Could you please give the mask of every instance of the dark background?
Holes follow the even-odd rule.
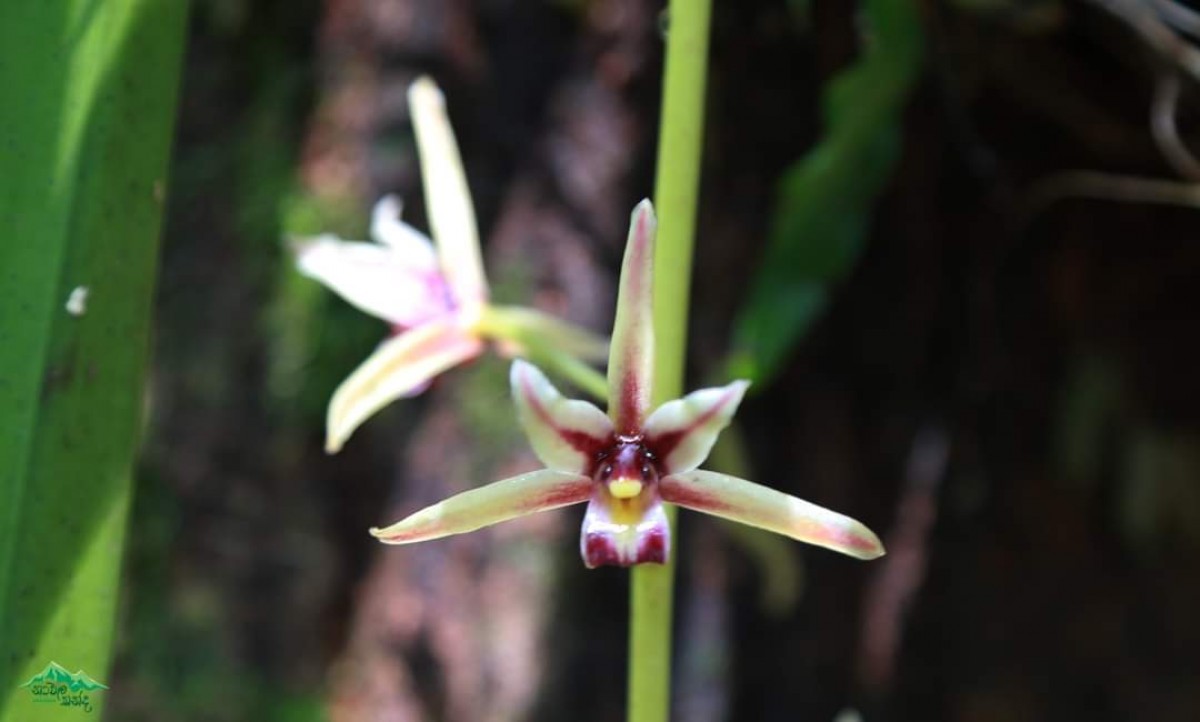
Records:
[[[1164,23],[1148,3],[1126,18],[1087,2],[960,0],[918,3],[924,52],[918,80],[903,105],[898,164],[864,214],[866,241],[778,375],[738,415],[755,479],[860,518],[884,536],[890,555],[869,565],[797,545],[766,547],[694,515],[682,515],[677,620],[676,717],[681,720],[830,720],[849,707],[874,720],[1200,720],[1200,344],[1200,183],[1183,152],[1155,141],[1150,120],[1156,84],[1180,76],[1179,136],[1195,135],[1196,79],[1175,69],[1191,48],[1183,32],[1157,47],[1132,29],[1129,16]],[[480,217],[489,277],[500,300],[534,304],[604,332],[611,322],[613,288],[629,208],[652,189],[662,55],[662,6],[641,0],[196,0],[194,7],[164,249],[148,435],[131,537],[121,643],[106,717],[113,720],[621,720],[624,707],[627,574],[583,569],[575,551],[579,511],[550,514],[415,548],[383,548],[364,532],[421,504],[535,464],[508,411],[505,362],[490,354],[372,419],[336,458],[322,455],[323,409],[331,391],[387,331],[293,270],[282,237],[325,230],[361,238],[371,202],[387,191],[404,196],[406,219],[426,227],[403,90],[418,73],[432,73],[445,90]],[[780,175],[822,139],[821,90],[856,58],[871,29],[845,0],[715,0],[689,363],[691,386],[719,375],[737,310],[753,281],[775,218]],[[796,599],[769,596],[782,583]]]

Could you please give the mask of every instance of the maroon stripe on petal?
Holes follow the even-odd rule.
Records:
[[[654,241],[657,222],[650,201],[642,201],[633,211],[620,278],[616,312],[610,351],[609,376],[610,416],[619,435],[634,435],[638,433],[648,408],[653,369],[654,340],[653,325],[653,283]]]
[[[640,331],[629,335],[628,342],[621,350],[623,373],[619,381],[621,388],[618,416],[624,422],[618,426],[632,426],[632,428],[619,428],[620,432],[636,431],[636,425],[640,423],[647,396],[641,372],[645,364],[645,350],[639,342],[641,335]],[[648,274],[636,272],[651,262],[647,255],[651,249],[646,242],[648,219],[646,214],[637,214],[634,240],[625,261],[626,266],[631,266],[625,286],[621,289],[629,301],[641,305],[646,305],[646,299],[650,298],[652,279]],[[633,323],[639,326],[650,321],[644,309],[640,308],[634,311]]]
[[[560,506],[565,506],[582,502],[588,500],[591,494],[592,484],[590,479],[582,478],[577,482],[569,484],[562,484],[539,494],[528,497],[523,505],[525,509],[533,511]]]
[[[525,515],[559,508],[588,500],[594,483],[588,477],[541,469],[466,491],[415,512],[384,529],[372,529],[371,534],[388,543],[400,544],[424,541],[468,532]]]
[[[612,439],[597,438],[581,430],[560,427],[533,389],[530,379],[522,374],[520,381],[523,396],[530,409],[534,412],[539,420],[548,427],[554,429],[556,433],[574,449],[592,459],[611,444]]]
[[[664,460],[671,454],[684,438],[709,422],[723,411],[733,399],[740,398],[741,394],[740,390],[731,388],[722,397],[719,403],[715,404],[684,427],[655,435],[647,437],[645,442],[648,449],[660,460]],[[663,469],[662,473],[671,473],[670,469]]]
[[[722,500],[718,496],[685,481],[680,480],[674,477],[664,477],[660,483],[660,493],[664,501],[697,511],[716,513],[735,511],[736,507]]]
[[[635,377],[622,381],[619,398],[617,402],[618,406],[615,416],[614,423],[617,433],[621,435],[632,436],[638,433],[648,394]]]
[[[737,478],[711,472],[696,471],[685,474],[662,477],[659,487],[662,499],[685,508],[707,513],[784,535],[802,542],[820,546],[863,559],[871,559],[885,554],[882,545],[869,529],[854,519],[777,491]]]

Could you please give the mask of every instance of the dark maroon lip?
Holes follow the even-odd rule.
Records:
[[[634,557],[626,559],[621,556],[611,539],[600,533],[586,535],[582,546],[585,565],[589,568],[604,566],[628,567],[645,563],[666,564],[669,553],[669,546],[665,532],[661,530],[653,530],[640,541],[638,549]]]

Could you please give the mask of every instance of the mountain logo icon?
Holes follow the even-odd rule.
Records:
[[[91,677],[82,670],[72,673],[62,666],[52,661],[40,672],[19,687],[29,690],[35,702],[53,703],[68,707],[76,707],[85,712],[91,712],[93,707],[89,693],[110,688]]]

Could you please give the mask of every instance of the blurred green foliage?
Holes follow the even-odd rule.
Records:
[[[1056,426],[1057,457],[1062,476],[1083,486],[1094,486],[1101,475],[1106,454],[1111,451],[1111,441],[1115,434],[1123,404],[1122,371],[1112,358],[1097,354],[1084,354],[1072,363],[1058,407]]]
[[[128,576],[136,581],[136,592],[123,629],[122,646],[131,652],[122,659],[128,666],[122,675],[130,683],[121,688],[119,702],[122,719],[141,719],[168,722],[197,719],[218,720],[254,719],[275,722],[314,722],[325,718],[320,689],[303,694],[283,689],[258,672],[232,660],[228,636],[214,631],[224,629],[226,613],[219,578],[173,570],[175,541],[185,512],[178,498],[167,488],[165,481],[148,472],[139,487],[132,515],[138,531],[131,539]]]
[[[1137,553],[1150,557],[1167,549],[1200,546],[1200,487],[1194,482],[1200,475],[1200,435],[1193,429],[1152,421],[1142,416],[1125,368],[1109,354],[1089,350],[1071,361],[1057,410],[1055,459],[1062,477],[1088,494],[1104,495],[1106,486],[1112,483],[1111,508],[1107,510],[1126,544]]]
[[[294,468],[319,429],[330,389],[386,332],[386,327],[328,299],[329,294],[294,271],[280,229],[300,234],[322,230],[361,231],[362,209],[329,208],[297,189],[297,154],[312,83],[306,39],[317,19],[316,3],[249,3],[242,0],[202,0],[195,5],[178,153],[172,171],[171,227],[165,249],[163,287],[157,306],[156,419],[143,459],[134,507],[127,575],[129,589],[120,642],[110,713],[121,720],[255,720],[301,722],[324,719],[323,689],[294,683],[287,659],[252,657],[245,647],[245,609],[268,597],[261,587],[250,593],[242,586],[253,575],[214,547],[208,523],[217,515],[225,538],[242,543],[256,518],[240,503]],[[273,523],[303,541],[301,517],[316,500],[298,492],[272,507]],[[205,435],[212,423],[223,425],[227,438],[238,438],[239,449]],[[325,385],[300,383],[299,377],[315,370],[328,374]],[[328,328],[345,343],[327,343],[318,337]],[[329,363],[313,363],[318,352],[336,357]],[[262,464],[248,470],[242,451]],[[204,571],[198,571],[197,554],[206,555]]]
[[[295,412],[297,422],[312,427],[322,426],[327,403],[334,389],[370,352],[373,346],[388,337],[387,325],[359,311],[327,291],[322,285],[300,274],[284,249],[274,245],[271,255],[276,261],[273,293],[266,315],[266,337],[269,344],[267,383],[273,404],[284,413]],[[267,238],[297,238],[331,232],[349,239],[365,239],[369,233],[364,220],[369,217],[368,210],[347,199],[327,199],[290,187],[283,195],[278,222],[261,231]],[[276,181],[291,178],[291,165],[278,168]],[[284,253],[282,257],[273,254],[277,251]]]
[[[857,61],[829,81],[822,94],[825,134],[817,145],[785,172],[779,184],[777,208],[771,224],[767,248],[747,299],[735,319],[734,348],[729,361],[728,376],[751,379],[760,388],[778,373],[795,346],[827,306],[832,287],[849,273],[860,255],[875,203],[893,173],[900,151],[901,114],[919,72],[923,40],[918,7],[910,0],[866,0],[862,5],[865,32],[862,52]]]
[[[1200,548],[1200,486],[1195,482],[1200,475],[1200,434],[1191,429],[1175,429],[1141,425],[1130,434],[1123,450],[1125,462],[1119,478],[1113,511],[1118,528],[1127,544],[1136,552],[1151,557],[1181,550]]]
[[[131,465],[137,443],[159,234],[183,45],[186,4],[136,0],[120,3],[64,0],[47,3],[0,4],[0,85],[14,102],[0,103],[0,223],[7,241],[0,245],[0,454],[5,463],[0,482],[0,720],[62,719],[58,705],[35,704],[20,684],[53,660],[106,681],[127,513],[132,492]],[[75,288],[78,302],[69,309],[65,304]],[[101,706],[106,693],[96,693],[92,704]]]

